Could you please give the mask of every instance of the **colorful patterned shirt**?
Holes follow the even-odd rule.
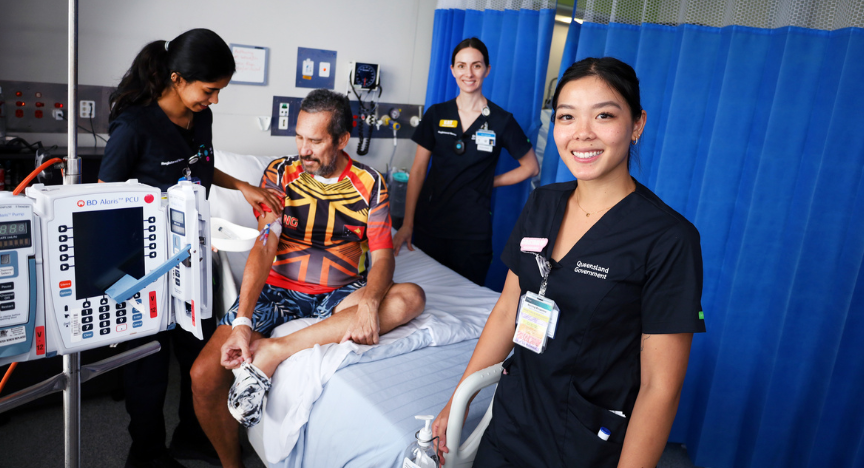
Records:
[[[368,253],[375,250],[393,248],[387,187],[380,173],[368,166],[355,162],[344,151],[349,164],[334,183],[323,183],[303,169],[299,156],[289,156],[273,160],[262,175],[261,187],[276,190],[284,194],[284,207],[282,215],[282,231],[276,255],[267,282],[271,285],[311,294],[327,293],[365,277],[370,263]]]

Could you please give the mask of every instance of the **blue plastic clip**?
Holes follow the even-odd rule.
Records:
[[[124,302],[132,298],[133,295],[143,289],[186,259],[189,258],[191,245],[187,245],[173,256],[169,260],[141,278],[142,279],[136,279],[129,275],[126,275],[111,286],[104,292],[113,300],[118,303]]]

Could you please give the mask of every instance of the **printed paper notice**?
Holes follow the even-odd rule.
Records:
[[[0,330],[0,347],[2,347],[26,341],[26,330],[24,326],[21,326],[8,329]]]
[[[264,47],[248,46],[232,44],[231,48],[235,61],[236,67],[236,71],[231,80],[232,83],[251,84],[260,84],[262,85],[267,83],[267,76],[268,48]]]

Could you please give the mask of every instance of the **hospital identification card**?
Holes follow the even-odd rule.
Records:
[[[516,332],[513,339],[514,343],[518,344],[539,354],[545,350],[547,338],[553,338],[557,324],[558,308],[554,301],[529,291],[521,297],[517,315],[517,321]]]
[[[478,130],[475,135],[475,140],[479,151],[492,152],[494,147],[496,143],[496,135],[494,131],[490,130]]]

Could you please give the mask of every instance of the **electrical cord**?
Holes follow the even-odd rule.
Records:
[[[97,137],[106,143],[109,141],[107,140],[100,135],[97,134],[93,128],[92,119],[92,117],[90,118],[91,122],[91,129],[88,131],[91,131],[94,137],[94,141]],[[78,128],[85,131],[85,132],[89,130],[88,129],[80,124],[76,124]],[[63,121],[69,121],[66,117],[65,112],[62,116]],[[94,144],[94,148],[96,146],[95,142]]]
[[[59,163],[63,163],[63,159],[59,158],[52,158],[39,166],[30,173],[16,188],[13,192],[13,195],[17,195],[21,193],[37,175],[47,168],[54,164]]]
[[[14,137],[6,142],[6,147],[11,147],[16,146],[20,149],[26,148],[33,152],[35,152],[43,148],[41,141],[31,144],[22,138],[18,137]]]
[[[0,393],[2,393],[2,391],[9,379],[14,370],[17,367],[18,363],[16,362],[12,362],[6,371],[3,378],[0,381]]]

